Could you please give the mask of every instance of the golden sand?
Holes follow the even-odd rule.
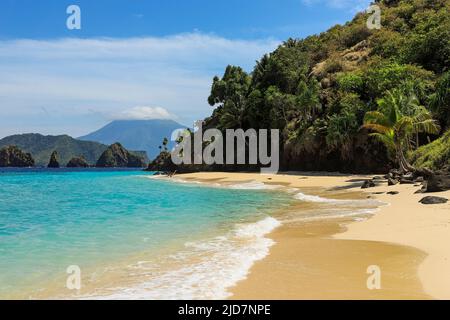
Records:
[[[349,218],[325,219],[309,221],[286,222],[269,236],[277,242],[271,249],[269,256],[253,266],[247,279],[239,283],[232,289],[233,299],[432,299],[450,299],[450,204],[443,204],[426,206],[418,203],[423,195],[413,193],[419,188],[409,185],[400,185],[388,188],[387,184],[361,191],[359,180],[372,176],[322,175],[301,173],[297,174],[263,175],[251,173],[197,173],[177,176],[182,179],[226,184],[255,181],[299,189],[305,193],[331,198],[342,197],[360,199],[370,197],[391,204],[383,207],[371,218],[359,222]],[[381,269],[381,290],[369,290],[367,286],[367,268],[374,265]],[[388,191],[399,191],[399,195],[375,194]],[[436,195],[450,198],[450,192],[444,192]]]

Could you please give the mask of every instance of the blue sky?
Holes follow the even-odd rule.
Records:
[[[227,64],[238,64],[250,71],[255,61],[289,37],[301,38],[311,34],[321,32],[338,23],[343,23],[352,18],[356,11],[365,9],[371,1],[361,0],[229,0],[225,1],[187,0],[85,0],[81,1],[49,0],[1,0],[0,6],[0,137],[15,133],[36,132],[47,134],[69,134],[75,136],[83,135],[115,119],[173,118],[185,124],[189,124],[210,114],[211,110],[206,101],[212,77],[221,74]],[[73,3],[81,8],[81,30],[68,30],[66,26],[66,8]]]

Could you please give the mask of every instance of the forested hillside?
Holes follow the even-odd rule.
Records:
[[[402,0],[377,2],[381,9],[381,29],[368,29],[366,24],[369,14],[359,13],[348,24],[335,26],[323,33],[302,39],[288,39],[273,52],[265,55],[257,62],[252,72],[248,73],[238,66],[227,66],[223,76],[214,78],[209,102],[214,108],[212,116],[206,119],[206,128],[280,128],[282,143],[282,169],[366,172],[385,171],[392,167],[407,166],[411,160],[424,159],[424,155],[413,156],[416,149],[438,138],[450,128],[450,0]],[[447,158],[438,160],[441,165],[450,164]],[[441,143],[448,143],[449,139],[443,139]],[[416,164],[423,164],[428,162],[421,160]],[[428,149],[421,149],[421,154]]]

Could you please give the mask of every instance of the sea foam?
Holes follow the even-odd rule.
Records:
[[[237,184],[228,185],[228,188],[232,189],[241,190],[274,190],[282,188],[282,186],[278,185],[265,184],[265,183],[257,181],[250,181],[252,182],[235,183]]]
[[[171,257],[174,261],[181,262],[181,267],[156,273],[151,279],[131,288],[117,288],[114,293],[107,295],[86,297],[86,299],[152,299],[186,300],[191,299],[225,299],[231,296],[229,289],[238,282],[246,278],[253,264],[267,256],[274,241],[265,236],[281,224],[278,220],[272,217],[267,217],[259,221],[252,223],[239,224],[228,234],[204,241],[193,241],[185,244],[186,250]],[[141,260],[138,265],[146,265]]]
[[[294,195],[295,199],[306,202],[320,203],[329,204],[343,205],[350,206],[377,206],[384,205],[386,204],[378,200],[370,199],[337,199],[327,198],[319,196],[306,194],[299,192]]]

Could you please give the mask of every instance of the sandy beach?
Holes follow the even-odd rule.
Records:
[[[362,180],[374,176],[302,173],[293,173],[274,175],[263,175],[256,173],[197,173],[176,176],[181,180],[224,184],[257,182],[288,189],[296,188],[304,194],[322,199],[355,200],[371,199],[383,202],[373,214],[323,216],[317,219],[303,219],[298,213],[319,209],[302,202],[276,214],[283,224],[268,236],[276,242],[266,258],[254,264],[247,278],[231,289],[233,299],[450,299],[450,215],[450,204],[423,205],[418,202],[425,195],[413,193],[420,188],[412,185],[400,185],[389,187],[384,183],[374,188],[361,190]],[[370,275],[366,272],[370,266],[378,266],[381,273],[381,290],[368,290],[367,282]],[[437,194],[426,194],[450,198],[450,191]],[[399,191],[397,195],[387,195],[388,191]]]

